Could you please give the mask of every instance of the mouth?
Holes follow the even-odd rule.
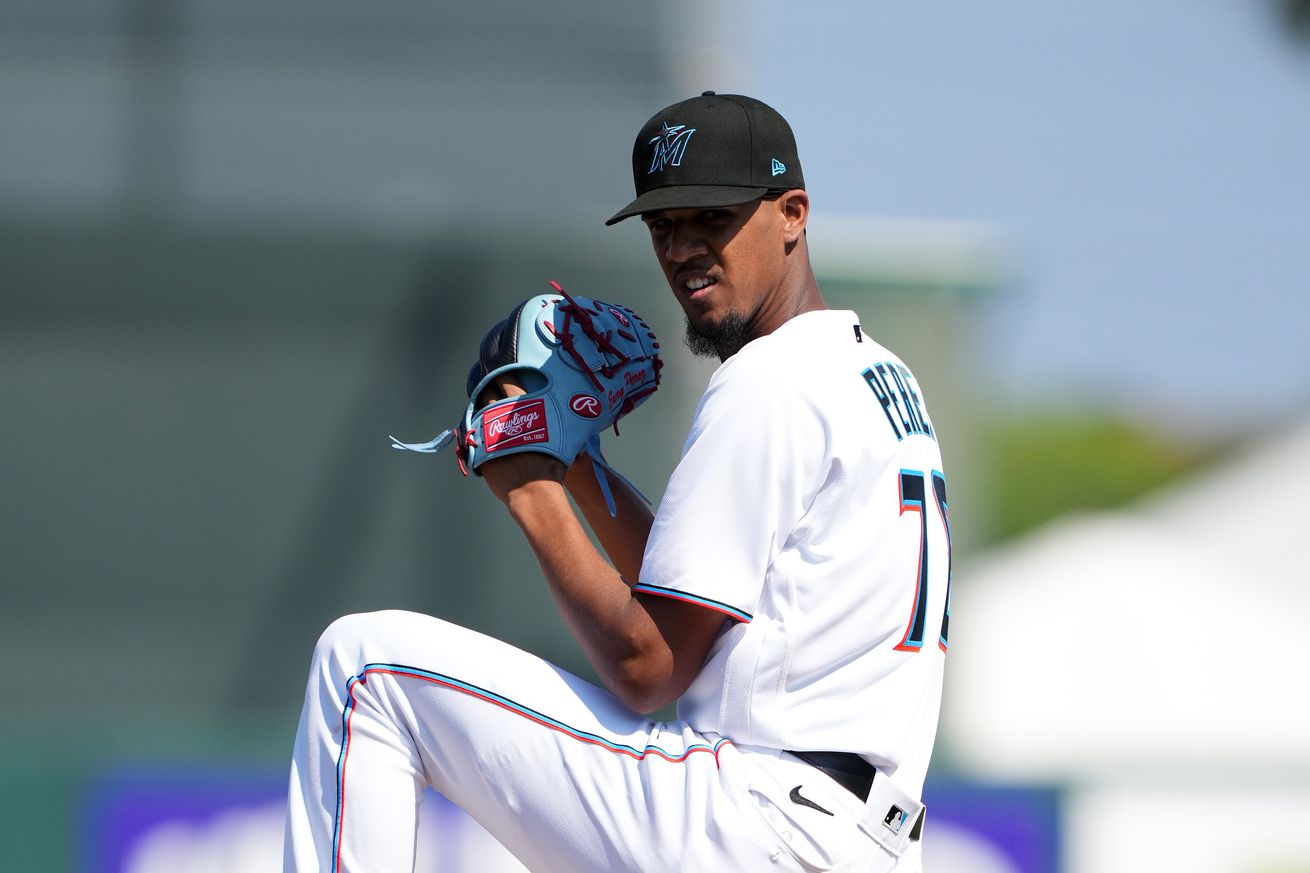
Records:
[[[686,292],[689,301],[698,302],[708,297],[712,289],[718,282],[718,278],[702,273],[699,273],[677,279],[680,289]]]

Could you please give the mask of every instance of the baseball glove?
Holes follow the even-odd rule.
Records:
[[[521,452],[542,452],[570,465],[584,450],[593,458],[599,482],[612,515],[616,511],[606,474],[617,475],[600,454],[600,433],[616,423],[654,393],[660,382],[659,342],[647,324],[629,308],[567,293],[558,283],[550,282],[556,293],[528,298],[485,335],[466,382],[469,403],[460,422],[427,443],[409,444],[392,437],[393,448],[433,454],[452,444],[460,467],[466,476],[489,459]],[[527,393],[478,405],[480,398],[496,377],[509,374]]]

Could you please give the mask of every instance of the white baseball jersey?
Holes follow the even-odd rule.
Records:
[[[853,312],[825,310],[797,316],[769,335],[751,342],[714,373],[656,517],[636,591],[699,603],[734,620],[714,645],[701,672],[679,703],[678,715],[696,729],[718,733],[738,743],[790,750],[846,751],[861,754],[914,797],[920,793],[935,737],[946,647],[950,560],[946,482],[934,428],[918,383],[901,360],[863,333]]]
[[[735,621],[719,638],[672,722],[657,722],[628,709],[608,692],[512,646],[433,617],[392,611],[346,616],[327,628],[314,652],[291,769],[284,868],[289,873],[413,873],[418,799],[429,784],[466,810],[534,873],[761,870],[783,873],[921,873],[921,846],[900,823],[910,821],[933,743],[941,685],[949,563],[945,487],[934,431],[916,383],[900,360],[859,332],[853,313],[824,311],[802,315],[744,348],[717,371],[704,397],[681,461],[658,513],[637,590],[716,608]],[[893,779],[875,781],[866,802],[816,768],[779,750],[851,751],[863,754]]]

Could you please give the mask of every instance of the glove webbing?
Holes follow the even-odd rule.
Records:
[[[598,391],[602,391],[603,387],[574,345],[573,338],[569,329],[570,322],[575,320],[582,331],[596,346],[605,361],[615,361],[601,366],[601,373],[609,378],[615,370],[630,361],[630,357],[613,345],[610,330],[603,333],[596,331],[591,313],[579,304],[553,279],[549,284],[566,299],[566,305],[556,307],[564,316],[561,332],[561,346],[573,359]],[[663,362],[657,355],[654,359],[655,381],[651,386],[625,398],[622,414],[626,414],[634,408],[636,401],[657,390]],[[627,339],[637,342],[636,336],[617,329]],[[617,418],[613,426],[617,436]]]

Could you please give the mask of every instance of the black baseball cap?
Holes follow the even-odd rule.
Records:
[[[608,226],[634,215],[655,210],[728,206],[745,203],[773,192],[805,187],[793,131],[785,120],[775,109],[756,99],[740,95],[720,95],[708,90],[698,97],[676,103],[658,112],[642,127],[633,146],[632,163],[636,198],[605,222]]]

